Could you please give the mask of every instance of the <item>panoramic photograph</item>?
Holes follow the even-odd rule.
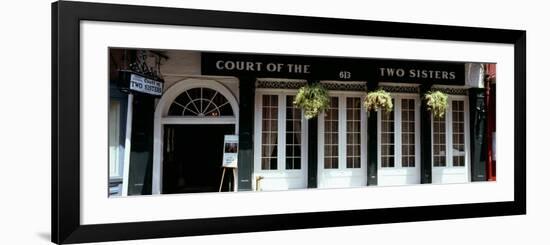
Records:
[[[174,50],[136,49],[112,46],[109,50],[108,156],[109,197],[142,195],[260,191],[280,191],[300,189],[345,188],[434,184],[464,184],[481,181],[496,181],[496,64],[492,63],[351,57]]]

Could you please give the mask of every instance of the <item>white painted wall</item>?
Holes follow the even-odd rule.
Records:
[[[165,81],[164,86],[164,91],[168,90],[174,84],[185,79],[192,78],[208,79],[215,80],[221,83],[225,86],[238,98],[239,90],[239,80],[235,77],[207,76],[201,76],[201,52],[199,51],[180,50],[176,51],[172,50],[163,50],[163,54],[168,55],[168,59],[163,59],[161,65],[160,69]]]
[[[300,1],[288,0],[266,1],[239,0],[229,1],[217,0],[207,1],[191,0],[187,1],[169,0],[103,0],[110,2],[188,7],[193,8],[323,16],[381,20],[525,29],[528,31],[527,42],[527,69],[528,79],[527,114],[528,196],[527,215],[519,216],[361,226],[208,236],[105,243],[101,244],[279,244],[292,244],[306,239],[315,244],[338,244],[361,241],[372,243],[400,244],[421,241],[425,244],[471,244],[473,240],[478,244],[522,244],[529,240],[541,244],[549,243],[546,224],[550,216],[550,199],[547,180],[549,169],[545,139],[550,138],[550,131],[545,129],[550,117],[549,113],[540,113],[547,110],[545,101],[550,85],[547,80],[550,33],[546,24],[550,21],[545,1],[481,1],[467,0],[456,2],[447,2],[431,0],[408,1],[404,0],[372,1],[341,0],[337,1]],[[7,120],[0,120],[2,176],[0,183],[3,187],[0,226],[10,228],[0,238],[1,244],[49,244],[50,218],[50,83],[50,1],[29,0],[11,2],[3,6],[0,21],[4,59],[0,60],[5,84],[9,88],[16,88],[0,96],[2,118]]]

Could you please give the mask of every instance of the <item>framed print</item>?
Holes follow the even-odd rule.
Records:
[[[52,4],[52,242],[59,244],[358,225],[526,214],[525,98],[525,31],[343,19],[61,1]]]

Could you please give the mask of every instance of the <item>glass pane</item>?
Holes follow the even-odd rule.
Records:
[[[324,161],[325,161],[324,166],[326,168],[338,168],[338,143],[338,123],[339,125],[338,116],[338,97],[330,97],[329,108],[325,111],[324,124],[325,144]]]
[[[464,156],[465,154],[464,150],[465,146],[464,141],[464,101],[456,100],[452,102],[452,112],[453,116],[452,121],[452,126],[453,132],[452,130],[453,144],[452,146],[453,150],[453,166],[465,166],[465,160]]]
[[[359,150],[360,144],[360,125],[361,99],[358,97],[347,97],[346,100],[346,139],[347,150],[346,153],[346,168],[360,168],[360,159],[361,155]]]
[[[286,169],[300,169],[301,147],[301,110],[293,105],[294,96],[287,95],[286,98],[286,138],[286,165],[285,163]]]
[[[433,167],[442,167],[446,166],[446,142],[445,119],[445,115],[443,118],[439,118],[435,117],[433,119],[433,153],[432,151],[433,157]]]
[[[278,119],[278,112],[277,95],[263,95],[262,98],[262,134],[262,150],[261,154],[262,162],[262,170],[277,170],[277,155],[278,133],[277,129]]]
[[[394,111],[389,112],[384,110],[380,111],[381,119],[381,146],[380,144],[381,150],[381,167],[394,167],[394,136],[395,138],[394,131]]]
[[[415,152],[413,148],[415,144],[415,104],[414,106],[415,100],[413,99],[402,99],[401,102],[402,108],[401,112],[402,118],[401,139],[402,143],[401,147],[402,153],[402,167],[414,167],[415,165],[414,158],[415,160]]]

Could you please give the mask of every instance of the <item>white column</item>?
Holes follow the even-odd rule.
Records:
[[[130,93],[128,96],[127,111],[126,123],[125,144],[124,156],[123,165],[123,173],[122,192],[122,196],[128,196],[129,168],[130,164],[131,142],[132,125],[133,109],[133,94]]]

